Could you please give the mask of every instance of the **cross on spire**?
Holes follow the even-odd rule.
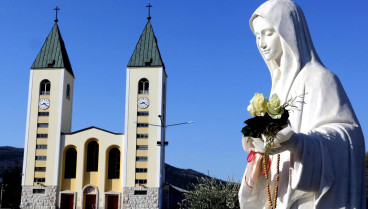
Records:
[[[56,24],[58,21],[57,14],[58,16],[58,10],[60,10],[60,7],[59,9],[57,5],[56,8],[53,9],[56,11],[56,17],[54,21],[55,21]]]
[[[149,3],[146,7],[148,7],[148,15],[147,19],[150,20],[151,19],[150,12],[150,8],[153,6]]]

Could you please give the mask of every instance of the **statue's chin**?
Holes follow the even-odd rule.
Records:
[[[276,56],[274,55],[276,54],[267,53],[269,54],[263,54],[263,56],[264,60],[268,62],[274,60],[279,66],[280,62],[279,64],[282,54],[281,52],[280,55]]]

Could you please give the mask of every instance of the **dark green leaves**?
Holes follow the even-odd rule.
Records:
[[[284,126],[288,124],[287,122],[288,122],[289,115],[288,111],[284,109],[284,113],[282,115],[280,119],[272,119],[267,113],[263,116],[256,116],[245,121],[246,126],[242,128],[241,132],[242,132],[244,136],[249,136],[254,138],[258,138],[261,137],[261,134],[271,136],[281,130]]]

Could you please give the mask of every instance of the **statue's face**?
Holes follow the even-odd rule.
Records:
[[[258,17],[253,20],[253,28],[256,36],[257,46],[259,50],[263,55],[263,56],[267,61],[271,60],[275,60],[278,64],[279,63],[282,53],[282,48],[279,35],[268,21],[262,17]]]

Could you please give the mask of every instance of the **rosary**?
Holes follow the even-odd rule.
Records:
[[[266,155],[263,155],[263,167],[265,175],[265,177],[267,181],[266,190],[267,188],[268,202],[269,204],[271,209],[276,209],[277,203],[278,188],[279,174],[279,170],[280,154],[277,155],[277,167],[276,174],[277,172],[276,181],[274,197],[274,202],[272,202],[271,192],[270,191],[270,187],[268,179],[269,179],[268,177],[267,160],[265,159],[268,159],[268,154],[264,154]]]

